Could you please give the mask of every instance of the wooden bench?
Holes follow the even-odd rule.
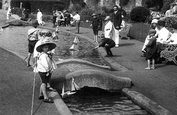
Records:
[[[119,32],[120,37],[121,39],[124,38],[128,38],[126,39],[130,40],[130,37],[128,35],[130,29],[132,25],[127,23],[125,23],[125,25]]]
[[[174,44],[169,44],[171,45],[167,45],[165,49],[161,51],[160,56],[161,58],[165,58],[165,64],[170,61],[173,61],[177,66],[177,44],[172,45]]]

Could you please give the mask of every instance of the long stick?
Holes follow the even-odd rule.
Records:
[[[34,72],[33,81],[33,87],[32,98],[31,111],[31,115],[33,115],[34,102],[34,98],[35,86],[35,82],[36,72]]]
[[[93,48],[92,49],[85,52],[78,56],[78,57],[83,55],[84,54],[89,52],[93,50],[99,48],[97,47]]]

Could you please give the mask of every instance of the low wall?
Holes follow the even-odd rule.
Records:
[[[149,24],[141,23],[131,23],[132,25],[131,29],[130,27],[129,36],[131,37],[142,42],[144,42],[146,37],[149,31],[150,27],[150,25]]]

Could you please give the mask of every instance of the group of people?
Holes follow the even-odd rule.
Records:
[[[68,12],[70,11],[65,10],[62,12],[63,11],[59,11],[55,10],[57,11],[53,11],[53,27],[56,27],[56,30],[60,29],[59,28],[59,26],[66,26],[68,31],[69,29],[70,31],[70,26],[71,26],[75,23],[77,33],[81,32],[80,31],[79,29],[80,25],[80,16],[77,11],[76,13],[75,11],[74,16],[70,13]]]
[[[166,47],[167,46],[171,44],[177,44],[177,25],[176,23],[172,24],[172,27],[166,28],[165,25],[165,21],[163,19],[157,18],[159,19],[153,19],[151,23],[151,28],[146,38],[143,46],[142,51],[144,55],[142,56],[145,56],[147,61],[147,65],[149,65],[144,69],[155,69],[155,63],[161,63],[163,60],[160,56],[161,51],[165,49]]]
[[[27,65],[28,67],[31,66],[30,63],[31,57],[33,53],[33,66],[35,74],[37,72],[38,72],[41,78],[42,84],[41,82],[39,97],[40,101],[42,99],[44,102],[49,103],[53,103],[53,100],[50,98],[49,97],[47,92],[50,91],[57,91],[51,87],[50,82],[51,76],[54,69],[56,69],[56,66],[54,61],[52,58],[53,54],[55,53],[55,49],[56,45],[53,41],[52,34],[52,32],[48,30],[44,29],[41,30],[37,29],[38,23],[38,21],[34,21],[32,24],[33,27],[28,30],[28,53],[29,51],[27,58]]]
[[[116,5],[115,5],[113,9],[114,9],[114,11],[111,16],[106,16],[105,20],[104,18],[105,23],[103,31],[104,36],[103,34],[102,38],[104,39],[102,39],[100,44],[95,48],[101,47],[105,47],[105,48],[107,55],[105,55],[109,57],[113,56],[112,51],[111,53],[111,48],[115,47],[119,47],[119,42],[120,44],[119,39],[120,39],[119,36],[119,30],[120,32],[122,22],[124,15],[121,9]],[[94,36],[94,41],[97,41],[97,36],[99,24],[99,19],[97,19],[96,20],[95,15],[93,15],[93,20],[92,22],[94,35],[95,37]],[[97,23],[97,27],[94,27],[95,24],[96,26]],[[95,21],[97,21],[96,25],[95,23]],[[97,30],[96,32],[94,31]]]

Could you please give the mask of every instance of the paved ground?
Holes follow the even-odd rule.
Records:
[[[120,40],[120,48],[114,48],[112,49],[115,56],[108,59],[118,63],[128,69],[125,71],[113,71],[112,73],[118,76],[123,76],[131,78],[135,86],[131,89],[141,93],[148,97],[173,113],[177,113],[177,85],[176,70],[176,66],[172,63],[166,65],[160,64],[156,65],[156,70],[145,70],[146,64],[145,59],[141,57],[141,50],[143,43],[136,40],[130,39],[132,40]],[[31,94],[32,90],[32,83],[33,79],[32,78],[33,74],[30,69],[23,65],[27,65],[23,60],[12,54],[6,51],[7,50],[0,49],[0,63],[4,66],[0,66],[0,76],[2,76],[0,82],[1,87],[0,92],[3,95],[0,97],[1,105],[0,114],[9,113],[12,115],[18,112],[18,114],[22,115],[30,113]],[[39,107],[38,112],[42,115],[42,113],[46,114],[51,112],[55,115],[56,109],[53,105],[44,104],[43,102],[40,107],[40,100],[39,102],[36,96],[35,104],[35,108]],[[92,29],[81,28],[80,36],[85,36],[92,39],[93,38]],[[2,17],[4,17],[4,13],[0,11],[0,18],[0,22],[4,21]],[[75,33],[73,26],[69,32]],[[59,29],[64,31],[67,29],[64,27]],[[52,27],[51,23],[46,25],[49,27]],[[42,107],[45,107],[44,112],[43,111]],[[36,91],[36,95],[38,95],[38,91]],[[18,110],[15,113],[14,110]],[[18,105],[20,106],[13,106]]]

